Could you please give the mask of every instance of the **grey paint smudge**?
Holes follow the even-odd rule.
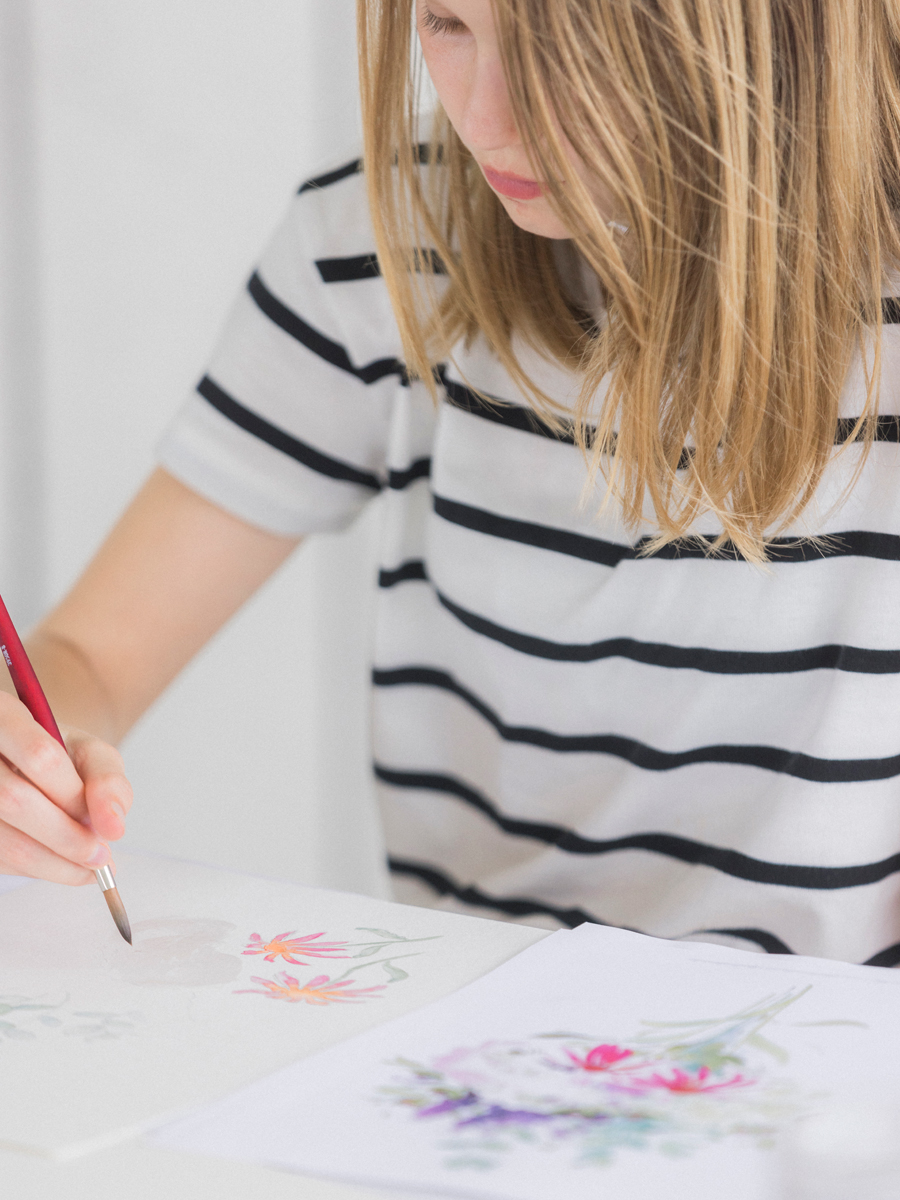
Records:
[[[169,918],[137,922],[133,928],[133,952],[119,956],[114,969],[123,980],[138,986],[174,986],[191,987],[229,983],[239,976],[241,968],[240,957],[216,949],[226,935],[237,928],[234,924],[222,920]]]

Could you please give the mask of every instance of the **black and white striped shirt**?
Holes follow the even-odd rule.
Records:
[[[397,329],[375,258],[363,182],[355,163],[305,183],[237,304],[209,370],[162,443],[162,464],[189,486],[257,526],[287,535],[340,528],[382,492],[383,532],[373,683],[375,769],[398,898],[571,926],[588,918],[667,937],[701,937],[769,951],[816,954],[886,965],[900,963],[900,444],[900,304],[887,298],[879,438],[848,497],[858,449],[852,447],[832,462],[804,524],[782,538],[768,570],[726,552],[710,558],[695,546],[639,554],[653,525],[629,533],[612,505],[598,517],[580,503],[586,468],[578,448],[545,429],[497,361],[481,345],[454,355],[443,371],[442,402],[436,411],[424,387],[405,378]],[[543,388],[561,399],[574,395],[574,378],[523,349],[523,365]],[[843,417],[857,416],[864,394],[860,368],[846,383]],[[509,403],[488,409],[467,384]],[[714,539],[716,524],[700,521],[696,532]],[[809,532],[828,536],[823,543],[796,542]]]

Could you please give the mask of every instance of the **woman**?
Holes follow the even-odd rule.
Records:
[[[14,767],[0,777],[0,869],[82,884],[121,831],[130,796],[113,743],[308,531],[341,527],[381,490],[384,517],[374,678],[375,767],[399,898],[559,924],[601,919],[661,936],[715,938],[768,951],[813,953],[890,965],[900,960],[898,773],[900,496],[895,478],[900,406],[891,265],[900,259],[895,213],[900,195],[900,29],[886,0],[431,0],[359,0],[366,171],[353,163],[306,183],[236,306],[208,373],[168,434],[155,472],[72,593],[34,634],[34,662],[68,731],[71,763],[11,697],[2,702],[0,752]],[[413,19],[441,109],[432,125],[418,124],[409,43]]]

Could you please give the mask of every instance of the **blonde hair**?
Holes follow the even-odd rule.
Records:
[[[439,112],[426,155],[421,152],[411,0],[357,0],[367,180],[378,255],[398,320],[409,371],[433,386],[433,368],[457,340],[483,337],[542,417],[557,429],[570,428],[589,459],[591,480],[602,470],[629,523],[638,523],[649,501],[662,543],[685,536],[700,513],[713,514],[738,552],[759,562],[771,537],[802,513],[835,449],[841,391],[855,350],[868,348],[867,401],[850,438],[863,442],[860,465],[874,434],[881,345],[881,291],[889,267],[900,261],[900,14],[889,0],[493,0],[514,114],[549,200],[602,287],[607,319],[593,328],[567,295],[550,242],[515,227],[447,120]],[[574,411],[565,411],[529,379],[515,354],[514,337],[578,371],[582,386]],[[572,172],[562,132],[575,153],[613,199],[616,219],[630,228],[624,237],[607,227],[586,185]],[[442,268],[449,278],[440,296],[432,274]]]

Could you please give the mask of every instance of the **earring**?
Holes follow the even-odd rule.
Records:
[[[630,231],[630,227],[629,225],[614,220],[607,222],[607,226],[612,232],[621,236],[627,235]]]

